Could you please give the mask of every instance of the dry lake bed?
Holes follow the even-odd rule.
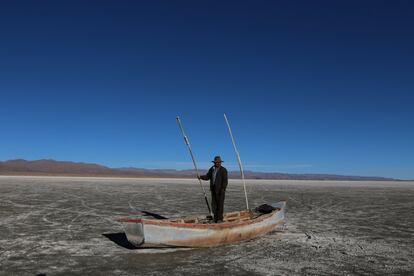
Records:
[[[284,227],[275,232],[247,242],[214,248],[184,249],[135,249],[126,242],[122,227],[115,219],[127,216],[139,217],[141,209],[170,217],[206,213],[206,207],[199,185],[195,180],[155,179],[76,178],[64,177],[17,177],[1,176],[0,181],[0,275],[176,275],[346,275],[414,275],[414,182],[300,181],[272,181],[248,180],[248,194],[251,207],[284,199],[288,201],[287,220]],[[240,181],[231,181],[226,194],[225,212],[244,208],[244,195]]]

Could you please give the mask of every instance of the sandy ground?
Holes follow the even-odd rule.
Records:
[[[215,248],[189,249],[134,249],[126,242],[121,225],[115,221],[117,217],[130,216],[139,217],[141,209],[172,217],[184,215],[206,213],[206,208],[198,183],[193,180],[159,179],[123,179],[48,177],[0,177],[0,275],[34,275],[38,274],[55,275],[71,274],[116,275],[180,275],[185,274],[208,275],[297,275],[301,274],[314,275],[387,275],[414,274],[414,182],[260,181],[248,181],[249,199],[251,206],[288,199],[287,221],[285,227],[278,231],[248,242]],[[227,192],[225,206],[227,212],[245,207],[241,182],[231,181]]]

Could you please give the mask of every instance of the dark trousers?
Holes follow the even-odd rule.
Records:
[[[212,192],[211,190],[212,202],[212,209],[214,216],[214,221],[216,222],[219,220],[223,220],[224,201],[225,197],[225,190],[220,190],[217,192],[213,190]]]

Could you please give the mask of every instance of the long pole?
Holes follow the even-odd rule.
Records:
[[[179,116],[177,116],[176,119],[179,126],[184,139],[185,143],[187,146],[191,156],[193,163],[194,167],[196,171],[197,178],[202,189],[204,195],[205,201],[207,205],[210,216],[213,216],[207,196],[204,188],[201,181],[198,169],[193,152],[192,151],[190,143],[188,138],[185,133]]]
[[[232,142],[236,155],[237,159],[241,174],[241,178],[242,178],[245,196],[247,210],[249,207],[247,195],[245,179],[244,172],[242,164],[240,157],[240,155],[237,149],[236,145],[232,132],[229,122],[227,118],[226,114],[224,114],[224,118],[226,122],[229,132]]]

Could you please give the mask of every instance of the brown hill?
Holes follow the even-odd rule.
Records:
[[[50,159],[46,159],[30,161],[22,159],[15,160],[0,161],[0,175],[37,175],[86,176],[141,177],[190,178],[195,177],[195,170],[153,169],[131,168],[112,168],[92,163],[88,163],[64,161],[58,161]],[[396,180],[391,178],[356,176],[349,176],[325,174],[292,174],[272,172],[271,173],[247,171],[245,173],[246,178],[255,179],[281,179],[304,180],[375,180],[379,181],[384,180]],[[239,179],[240,175],[236,170],[229,173],[231,178]]]

